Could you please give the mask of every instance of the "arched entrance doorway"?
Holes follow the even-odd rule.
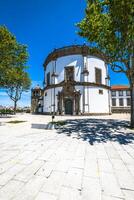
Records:
[[[73,113],[73,101],[70,99],[66,99],[65,102],[65,114],[72,115]]]
[[[57,99],[58,114],[59,114],[63,115],[61,114],[74,115],[78,115],[80,112],[80,91],[77,91],[75,88],[74,84],[71,82],[64,82],[63,87],[62,85],[63,89],[62,90],[58,92]]]

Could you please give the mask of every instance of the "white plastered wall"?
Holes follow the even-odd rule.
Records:
[[[107,89],[96,87],[90,87],[89,90],[89,101],[90,109],[90,113],[109,113],[109,106],[108,91]],[[99,90],[102,90],[103,92],[103,94],[99,94]]]
[[[54,88],[46,90],[45,89],[44,95],[44,103],[43,112],[49,113],[54,111]],[[62,88],[60,87],[56,88],[55,89],[55,111],[57,111],[57,96],[58,92],[62,90]],[[45,96],[46,93],[48,95]]]
[[[81,95],[80,102],[80,110],[82,114],[83,112],[87,113],[109,113],[109,104],[108,89],[96,87],[97,86],[84,86],[86,87],[80,86],[75,86],[76,90],[80,90]],[[58,75],[55,82],[56,84],[61,82],[64,81],[64,68],[68,66],[74,66],[75,72],[75,81],[80,82],[84,81],[83,80],[83,74],[81,73],[83,70],[83,59],[84,59],[82,55],[72,55],[68,56],[65,56],[61,57],[56,60],[56,74]],[[106,69],[105,63],[101,59],[91,56],[87,56],[86,60],[87,64],[87,68],[89,72],[89,74],[86,81],[87,82],[95,83],[95,68],[98,68],[102,70],[102,84],[106,85],[107,70]],[[54,101],[53,99],[54,89],[48,89],[45,93],[47,92],[47,96],[44,95],[44,112],[51,112],[53,111],[53,107]],[[47,66],[45,75],[46,73],[46,76],[49,71],[51,76],[52,75],[55,62],[55,61],[51,61]],[[57,95],[60,90],[61,92],[62,88],[60,87],[56,88],[55,89],[55,95]],[[55,98],[55,111],[57,111],[57,96]],[[83,95],[85,95],[84,99],[85,103],[84,102],[85,107],[83,109]],[[103,94],[99,94],[99,89],[103,90]],[[50,82],[53,83],[51,78]]]
[[[67,56],[61,57],[56,60],[56,73],[58,76],[56,79],[55,83],[59,83],[63,81],[64,81],[64,68],[68,66],[74,66],[75,70],[75,74],[74,77],[75,75],[74,79],[77,81],[80,81],[81,77],[81,72],[83,61],[83,56],[81,55],[72,55],[74,56],[70,55],[72,56]],[[49,71],[51,76],[53,72],[54,62],[55,61],[51,61],[47,66],[45,74],[45,79],[47,74]],[[52,82],[52,77],[51,79],[51,84]]]
[[[80,104],[80,111],[82,112],[84,111],[86,113],[109,113],[109,102],[110,104],[108,96],[109,95],[108,93],[108,89],[103,88],[99,87],[89,86],[84,87],[82,86],[76,86],[76,90],[80,90],[81,95]],[[86,104],[85,108],[83,108],[84,104],[83,106],[83,89],[85,89],[85,104]],[[103,90],[103,94],[99,94],[99,90]],[[87,94],[89,95],[86,95]]]

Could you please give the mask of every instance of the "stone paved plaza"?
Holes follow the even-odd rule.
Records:
[[[41,129],[41,125],[46,124],[51,120],[51,116],[45,116],[25,114],[10,118],[0,118],[1,123],[0,130],[0,200],[134,200],[134,131],[132,131],[127,128],[128,124],[129,115],[118,115],[91,117],[56,117],[56,120],[66,120],[66,124],[53,130],[49,130]],[[27,121],[19,124],[9,124],[5,122],[16,119]]]

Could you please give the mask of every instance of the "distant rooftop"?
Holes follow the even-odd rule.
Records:
[[[112,88],[110,89],[115,90],[128,90],[130,88],[129,85],[114,85],[110,87]]]

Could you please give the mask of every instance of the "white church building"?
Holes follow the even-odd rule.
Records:
[[[108,68],[104,60],[104,55],[99,52],[94,54],[90,53],[89,47],[85,45],[82,46],[78,45],[73,45],[65,47],[56,49],[48,55],[44,62],[44,72],[45,76],[44,81],[44,87],[45,88],[41,89],[37,87],[32,90],[31,101],[32,102],[31,107],[33,113],[51,114],[62,115],[75,115],[110,114],[111,112],[111,103],[110,88],[108,72]]]

